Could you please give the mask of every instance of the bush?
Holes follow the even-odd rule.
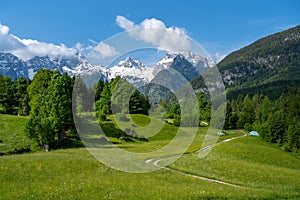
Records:
[[[101,121],[106,121],[107,119],[106,115],[102,112],[101,111],[98,115],[98,120]]]
[[[180,126],[181,120],[181,119],[180,115],[175,115],[173,122],[173,125],[178,126]]]
[[[247,123],[244,125],[244,129],[249,132],[250,131],[252,130],[252,125],[249,123]]]

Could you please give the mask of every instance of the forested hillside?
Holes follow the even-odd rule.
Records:
[[[254,130],[259,131],[263,139],[269,142],[277,143],[288,151],[299,151],[300,145],[300,97],[299,99],[300,90],[300,25],[288,30],[265,37],[242,49],[232,53],[223,60],[217,65],[223,77],[224,82],[226,85],[227,99],[229,100],[227,104],[227,114],[225,128],[243,128],[249,131]]]
[[[227,106],[225,129],[232,129],[239,128],[249,130],[247,131],[255,130],[259,131],[263,139],[268,142],[277,143],[288,151],[299,151],[300,143],[300,101],[299,97],[300,89],[300,25],[288,30],[265,37],[237,51],[230,54],[221,61],[217,66],[222,76],[226,88]],[[202,77],[200,76],[190,82],[194,89],[205,88],[205,83]],[[210,73],[209,69],[208,71],[203,73]]]
[[[262,93],[272,99],[278,99],[282,93],[286,92],[291,87],[300,87],[300,26],[297,27],[263,38],[250,45],[230,54],[217,65],[223,77],[223,79],[228,89],[227,94],[227,98],[236,98],[240,95],[253,95],[257,93]]]
[[[288,30],[274,34],[258,40],[252,44],[230,54],[217,64],[217,66],[222,76],[225,85],[228,99],[236,99],[240,96],[253,95],[258,93],[263,94],[274,100],[280,97],[282,93],[286,93],[291,88],[296,87],[300,87],[300,26],[297,26]],[[192,81],[193,88],[197,89],[205,85],[201,76],[200,76]]]

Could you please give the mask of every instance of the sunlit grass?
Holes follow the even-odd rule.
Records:
[[[0,114],[0,140],[3,142],[0,142],[0,153],[3,153],[12,152],[16,149],[21,149],[33,144],[24,134],[24,127],[26,120],[27,122],[27,117],[16,116],[10,115],[6,115]]]
[[[179,133],[177,144],[183,143],[187,136],[193,136],[196,131],[197,133],[194,139],[184,155],[169,167],[188,173],[211,178],[243,186],[245,188],[238,188],[200,180],[169,171],[160,170],[149,173],[128,173],[112,169],[96,159],[84,148],[60,150],[55,150],[48,152],[37,152],[18,155],[0,156],[0,179],[1,185],[0,189],[1,199],[228,199],[300,199],[300,160],[299,155],[287,153],[275,146],[264,142],[256,137],[243,137],[214,147],[207,157],[199,159],[197,151],[201,146],[208,127],[184,127],[179,129],[162,121],[157,121],[165,126],[158,134],[150,136],[148,141],[135,140],[131,142],[127,142],[117,137],[108,137],[118,147],[129,152],[153,152],[169,144],[172,139]],[[14,116],[0,115],[2,119],[0,123],[4,129],[0,130],[2,138],[9,138],[11,130],[15,131],[21,139],[9,140],[3,140],[3,144],[10,144],[13,148],[19,144],[23,145],[30,141],[22,132],[26,118]],[[144,134],[142,129],[149,124],[143,116],[135,115],[135,123],[142,126],[134,126],[137,134]],[[118,135],[121,130],[116,126],[113,120],[104,123],[104,129],[110,132],[110,136]],[[228,135],[220,137],[219,141],[234,137],[244,135],[240,131],[226,131]],[[96,121],[86,125],[85,134],[93,138],[93,125],[98,126]],[[170,155],[177,154],[179,150],[175,148],[167,152]],[[153,154],[155,157],[166,156],[166,152]],[[142,161],[150,158],[141,154]],[[123,122],[127,125],[131,126],[132,122]],[[17,125],[13,129],[13,124]]]
[[[0,187],[1,198],[8,199],[185,199],[227,197],[242,197],[252,194],[247,190],[229,187],[194,179],[166,171],[160,171],[142,174],[132,174],[114,170],[107,167],[96,160],[83,149],[70,149],[68,150],[59,150],[50,152],[8,156],[1,158],[0,163],[1,172],[0,177],[1,183],[6,183]]]
[[[203,159],[199,159],[198,154],[186,154],[170,166],[171,168],[193,174],[215,179],[220,180],[239,185],[252,188],[265,190],[266,194],[282,195],[288,197],[299,197],[300,185],[300,156],[287,153],[260,140],[260,138],[252,137],[244,137],[229,142],[221,144],[215,147],[209,155]]]

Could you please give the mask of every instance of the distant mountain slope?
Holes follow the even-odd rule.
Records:
[[[290,87],[300,87],[300,26],[297,26],[288,30],[265,37],[241,49],[230,54],[221,61],[217,66],[222,75],[227,91],[227,98],[235,98],[239,95],[245,95],[247,94],[252,95],[256,93],[262,93],[267,95],[271,98],[277,98]],[[200,77],[199,77],[192,81],[194,88],[199,88],[204,84]]]
[[[67,73],[71,76],[75,76],[80,75],[82,76],[87,75],[92,75],[96,74],[101,77],[105,80],[106,79],[102,73],[100,68],[96,67],[89,63],[89,62],[82,54],[78,53],[74,56],[66,57],[59,56],[53,59],[48,56],[39,57],[37,56],[29,60],[25,61],[10,53],[0,53],[0,74],[13,78],[24,77],[32,79],[35,73],[40,69],[46,69],[57,70],[61,73]]]
[[[138,87],[142,87],[146,85],[151,82],[154,78],[164,70],[173,69],[179,72],[184,77],[189,81],[196,77],[202,72],[214,66],[215,62],[211,62],[205,58],[203,58],[199,55],[191,52],[173,53],[169,52],[158,62],[153,66],[145,66],[142,62],[135,58],[128,57],[124,60],[120,61],[118,64],[113,66],[109,68],[102,68],[102,72],[107,76],[109,80],[119,76],[126,79],[130,83]],[[145,91],[150,91],[150,89],[146,89]]]
[[[150,82],[153,77],[153,72],[154,68],[145,66],[142,62],[137,59],[134,59],[130,57],[125,58],[127,59],[121,61],[116,65],[115,65],[110,68],[104,68],[103,66],[102,70],[106,77],[110,80],[119,76],[126,79],[128,82],[138,87],[142,86],[146,83]]]
[[[25,61],[10,53],[0,53],[0,74],[13,78],[24,77],[32,79],[35,73],[40,69],[46,69],[57,70],[61,73],[67,73],[71,76],[89,76],[102,77],[103,80],[110,80],[119,76],[126,79],[130,83],[138,87],[143,86],[151,82],[152,79],[162,71],[170,68],[174,69],[184,76],[187,80],[191,80],[202,72],[215,65],[215,63],[203,58],[199,55],[191,52],[173,53],[168,53],[157,63],[152,66],[147,66],[137,59],[135,59],[128,57],[117,64],[109,68],[105,66],[95,66],[88,61],[85,56],[80,53],[68,57],[58,56],[55,58],[51,58],[48,56],[37,57],[37,56]]]
[[[21,77],[27,77],[28,75],[27,69],[27,65],[24,61],[10,53],[0,53],[0,73],[5,76],[8,76],[12,78]]]

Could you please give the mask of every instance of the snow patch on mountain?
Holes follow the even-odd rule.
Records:
[[[158,62],[153,66],[145,66],[140,60],[128,57],[117,64],[109,68],[101,67],[99,65],[99,70],[110,80],[118,76],[126,79],[130,83],[138,87],[139,87],[148,83],[158,74],[163,70],[168,70],[166,69],[172,68],[176,70],[185,76],[189,79],[198,75],[210,67],[214,67],[215,63],[205,58],[203,58],[199,55],[191,52],[175,53],[171,53],[169,52]]]
[[[28,78],[32,80],[34,76],[35,73],[33,69],[28,69]]]
[[[10,53],[0,53],[0,73],[13,78],[21,77],[25,77],[32,79],[35,73],[40,69],[46,69],[57,70],[61,73],[67,73],[71,76],[79,76],[99,75],[104,80],[110,80],[118,76],[126,79],[130,83],[138,87],[150,83],[155,76],[163,70],[166,70],[172,68],[176,70],[187,78],[190,79],[210,67],[214,66],[214,63],[212,63],[205,58],[202,58],[201,56],[191,52],[185,52],[181,53],[168,53],[158,62],[153,66],[145,66],[140,60],[128,57],[117,64],[109,68],[102,66],[94,66],[80,53],[78,53],[74,56],[64,57],[66,56],[59,56],[55,58],[50,58],[49,56],[37,57],[37,56],[29,60],[25,61]]]
[[[153,72],[154,68],[143,65],[139,60],[131,58],[132,57],[127,57],[125,60],[121,61],[116,65],[113,66],[109,68],[100,68],[105,76],[110,80],[118,76],[125,78],[128,82],[137,86],[140,86],[151,81],[154,77]]]
[[[67,73],[71,76],[85,75],[89,75],[98,74],[103,80],[107,80],[102,73],[101,67],[94,66],[80,53],[78,53],[74,56],[67,57],[61,56],[55,57],[57,58],[52,59],[48,56],[37,56],[29,60],[25,61],[10,53],[0,53],[0,72],[2,75],[9,76],[12,78],[25,77],[31,79],[33,79],[34,74],[39,70],[42,69],[58,70],[61,74]]]

